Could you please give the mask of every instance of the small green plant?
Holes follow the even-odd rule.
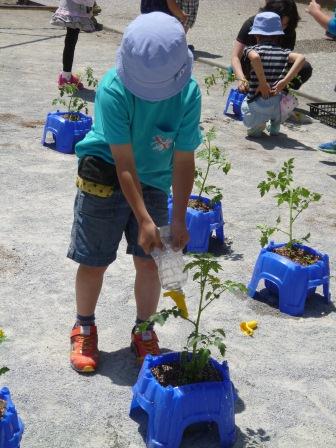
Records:
[[[231,68],[216,68],[216,69],[215,73],[205,77],[204,80],[207,94],[209,95],[210,91],[211,88],[218,83],[222,83],[222,92],[223,96],[224,96],[228,87],[231,83],[235,81],[235,76]]]
[[[6,337],[4,332],[0,327],[0,344],[4,342],[6,339]],[[6,367],[2,367],[1,369],[0,367],[0,376],[10,370]]]
[[[217,348],[221,356],[224,357],[226,348],[224,341],[225,334],[224,330],[220,328],[212,330],[208,332],[202,332],[201,327],[201,318],[203,313],[215,300],[219,299],[224,292],[247,291],[243,284],[229,280],[222,282],[220,278],[215,274],[222,270],[221,265],[208,254],[194,254],[191,262],[186,264],[185,270],[189,271],[193,271],[193,279],[199,286],[199,299],[197,315],[194,320],[186,316],[181,309],[174,307],[171,309],[164,309],[150,317],[149,322],[155,322],[163,325],[170,316],[176,317],[180,317],[188,321],[193,327],[180,358],[181,370],[181,375],[179,379],[181,384],[187,384],[201,381],[204,376],[204,370],[209,364],[211,353],[213,347]]]
[[[228,162],[218,146],[211,144],[216,137],[216,133],[215,128],[211,128],[206,134],[203,144],[203,148],[198,152],[196,158],[206,161],[206,167],[204,171],[201,168],[197,167],[195,171],[195,185],[198,190],[198,201],[201,201],[201,197],[203,193],[207,194],[211,199],[211,204],[214,204],[222,199],[222,188],[212,185],[207,185],[206,183],[211,168],[214,167],[220,170],[227,175],[231,168],[231,164]]]
[[[281,217],[277,217],[275,226],[259,225],[257,227],[261,232],[260,244],[263,248],[268,242],[270,236],[277,232],[280,232],[286,235],[288,239],[287,247],[292,248],[294,243],[298,243],[304,241],[308,241],[310,237],[310,233],[299,239],[294,238],[293,230],[293,226],[297,219],[304,210],[306,210],[311,203],[319,201],[322,196],[318,193],[310,192],[307,188],[299,186],[293,186],[294,159],[292,158],[285,162],[278,173],[271,171],[267,171],[267,179],[258,184],[258,188],[262,197],[272,189],[278,191],[275,196],[278,208],[283,204],[287,204],[289,212],[287,230],[280,229]]]
[[[67,118],[71,121],[78,121],[78,113],[83,110],[88,114],[88,105],[87,101],[77,96],[79,90],[77,84],[64,84],[59,90],[59,97],[52,100],[52,106],[58,105],[65,106],[67,110]],[[87,84],[91,87],[96,88],[98,81],[93,74],[93,70],[91,67],[87,67],[84,74]],[[82,81],[84,75],[79,75],[79,80]]]

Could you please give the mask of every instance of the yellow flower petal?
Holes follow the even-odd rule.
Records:
[[[248,336],[253,336],[254,332],[258,325],[258,322],[254,320],[252,321],[244,321],[240,323],[240,328],[243,333],[244,334]]]
[[[188,312],[185,300],[185,296],[183,292],[181,291],[171,290],[173,291],[168,291],[163,294],[164,297],[170,297],[176,304],[176,305],[180,311],[183,318],[188,318]]]

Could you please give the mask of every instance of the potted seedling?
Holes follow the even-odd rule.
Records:
[[[294,185],[293,173],[294,169],[294,159],[292,158],[285,162],[279,172],[268,171],[266,180],[259,183],[258,188],[262,197],[272,190],[276,191],[275,197],[278,208],[286,204],[288,211],[287,226],[281,227],[283,220],[279,215],[274,226],[269,226],[265,224],[257,226],[261,233],[260,241],[262,248],[255,266],[252,278],[248,286],[249,296],[254,297],[260,279],[265,279],[265,286],[272,292],[279,291],[279,305],[280,311],[296,316],[303,314],[306,299],[308,295],[315,292],[317,286],[322,285],[325,299],[328,303],[330,298],[329,289],[329,257],[302,243],[309,241],[310,233],[298,238],[294,232],[294,226],[304,210],[311,204],[320,200],[321,195],[310,191],[304,187]],[[269,238],[276,233],[280,233],[286,236],[287,241],[280,243],[269,242]]]
[[[233,82],[238,79],[235,76],[231,67],[225,69],[223,68],[217,68],[215,73],[204,78],[207,94],[209,94],[210,90],[214,85],[218,84],[222,84],[222,92],[223,96],[224,96],[229,86]],[[227,101],[224,110],[225,115],[233,115],[242,121],[241,106],[246,94],[241,92],[236,88],[231,88],[227,98]]]
[[[195,180],[194,184],[198,194],[191,195],[188,205],[186,217],[186,222],[190,238],[187,247],[187,251],[197,253],[208,252],[209,240],[212,233],[215,229],[217,239],[224,243],[224,225],[222,207],[221,201],[222,197],[222,188],[207,183],[209,174],[212,169],[216,169],[227,175],[232,166],[227,160],[221,149],[212,143],[216,137],[215,129],[211,128],[206,134],[204,140],[203,147],[196,155],[197,159],[205,161],[205,168],[196,167],[195,172]],[[169,215],[170,221],[172,217],[173,198],[170,198],[168,203]]]
[[[207,254],[198,254],[186,265],[185,270],[193,272],[193,280],[199,285],[199,300],[196,317],[192,319],[189,315],[184,304],[178,302],[178,307],[163,310],[155,314],[148,320],[152,323],[156,322],[163,325],[170,316],[182,318],[191,325],[191,332],[187,338],[183,352],[168,353],[158,356],[146,356],[137,381],[133,388],[133,400],[131,406],[131,412],[140,407],[147,412],[149,418],[147,432],[147,447],[178,448],[185,429],[195,423],[212,421],[217,423],[221,441],[221,447],[231,447],[235,440],[235,430],[234,407],[235,393],[229,374],[228,366],[226,361],[220,363],[211,356],[214,348],[218,350],[221,357],[225,356],[224,331],[221,327],[207,332],[202,327],[202,316],[206,309],[221,297],[223,293],[230,291],[245,290],[244,285],[228,280],[223,282],[217,275],[222,269],[219,263]],[[144,323],[144,330],[148,324]],[[175,300],[174,295],[170,296]]]
[[[77,142],[83,139],[87,133],[91,129],[92,121],[92,117],[88,115],[88,102],[78,96],[78,85],[74,84],[64,84],[59,90],[59,96],[52,101],[52,106],[61,106],[65,108],[65,111],[59,111],[48,113],[44,129],[42,140],[42,145],[50,147],[64,153],[74,153],[74,149]],[[88,67],[85,72],[85,76],[88,86],[95,88],[98,82],[94,77],[92,68]],[[84,76],[80,76],[81,81]]]
[[[9,390],[6,386],[0,389],[0,448],[19,448],[24,428],[24,426],[20,418],[18,417],[17,412],[11,398]],[[6,337],[2,329],[0,327],[0,344],[5,341]],[[0,376],[7,372],[9,369],[6,367],[0,367]]]

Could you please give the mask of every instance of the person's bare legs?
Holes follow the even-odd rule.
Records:
[[[134,288],[137,312],[137,318],[141,320],[147,320],[152,314],[156,312],[160,296],[161,287],[158,275],[157,267],[153,259],[149,259],[135,256],[133,256],[134,265],[136,270],[136,274]]]
[[[77,313],[82,316],[90,316],[94,314],[96,306],[102,286],[103,282],[104,274],[108,266],[100,267],[93,267],[81,264],[80,264],[77,271],[76,280],[76,293]]]

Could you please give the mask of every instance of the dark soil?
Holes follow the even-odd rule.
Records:
[[[209,207],[209,205],[205,203],[200,200],[194,199],[190,199],[188,202],[188,207],[192,208],[199,211],[207,212],[211,210],[212,208],[213,207]]]
[[[0,399],[0,421],[4,416],[6,411],[6,407],[7,403],[5,400]]]
[[[191,382],[187,382],[184,378],[184,372],[179,363],[170,363],[168,364],[163,364],[153,368],[151,370],[154,376],[161,386],[165,387],[169,386],[175,387],[182,386],[188,384],[192,384]],[[222,381],[222,376],[212,365],[208,364],[203,370],[203,371],[199,377],[194,383],[207,382],[218,382]]]
[[[72,114],[65,114],[64,113],[63,118],[70,120],[68,121],[80,121],[80,117],[78,115]]]
[[[314,264],[321,258],[318,256],[310,253],[300,248],[292,247],[294,248],[288,248],[287,246],[283,246],[275,249],[272,251],[291,260],[299,264],[304,266],[308,266]]]

